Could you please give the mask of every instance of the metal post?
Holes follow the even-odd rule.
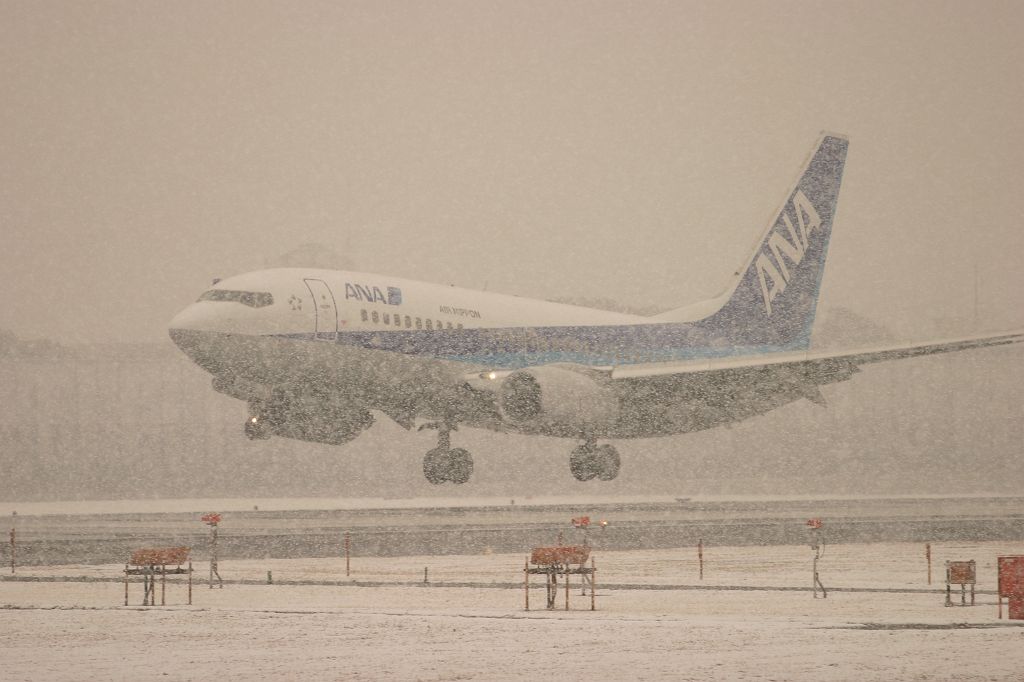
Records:
[[[701,537],[698,542],[698,549],[699,571],[699,579],[702,580],[703,578],[703,541]]]
[[[128,607],[129,591],[129,564],[130,563],[126,562],[124,571],[124,605]]]
[[[428,574],[428,567],[424,567],[424,577],[423,581],[425,584],[429,583]]]
[[[192,578],[192,574],[193,570],[191,560],[188,565],[188,604],[192,606],[192,589],[193,585]]]
[[[10,531],[11,559],[11,573],[14,574],[15,572],[16,560],[16,530],[13,526]]]
[[[595,594],[596,592],[596,566],[594,558],[595,557],[591,557],[591,609],[592,611],[596,610]]]
[[[813,571],[814,577],[814,597],[817,598],[817,589],[820,588],[823,598],[827,598],[827,590],[820,580],[819,573],[817,568],[820,554],[816,554],[814,561],[814,567]]]
[[[344,536],[344,546],[346,565],[346,577],[350,576],[350,551],[351,543],[350,538],[350,534],[347,530]]]
[[[928,574],[928,585],[932,585],[932,570],[931,551],[931,547],[930,543],[926,543],[925,548],[925,554],[927,562]]]
[[[528,611],[530,610],[529,603],[529,558],[527,558],[524,565],[524,581],[525,603],[525,610]]]
[[[565,610],[568,611],[569,609],[570,591],[570,581],[569,566],[568,562],[565,566]]]
[[[217,561],[217,524],[210,524],[211,528],[211,554],[209,570],[209,576],[208,583],[209,589],[213,589],[213,578]]]
[[[218,525],[222,517],[219,513],[209,513],[202,516],[201,520],[211,527],[210,554],[209,588],[213,589],[213,579],[216,575],[220,588],[223,589],[223,582],[219,574],[218,565]]]
[[[166,565],[161,564],[161,605],[164,606],[166,605],[165,601],[166,587]]]

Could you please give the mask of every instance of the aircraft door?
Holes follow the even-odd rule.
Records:
[[[338,327],[338,321],[336,304],[333,294],[328,286],[324,281],[317,279],[304,279],[311,294],[316,314],[316,327],[315,338],[323,340],[335,341]]]

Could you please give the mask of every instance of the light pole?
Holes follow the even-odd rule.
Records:
[[[812,587],[814,599],[818,596],[818,589],[820,588],[823,598],[827,598],[827,592],[820,580],[818,569],[818,562],[824,553],[824,540],[819,537],[819,532],[822,528],[823,524],[820,518],[811,518],[806,523],[811,532],[811,548],[815,553],[813,561],[813,578]]]
[[[217,543],[218,533],[218,525],[221,520],[221,515],[218,513],[209,513],[202,516],[201,520],[211,528],[210,555],[209,589],[212,589],[214,576],[216,576],[218,583],[218,587],[222,589],[223,583],[218,570],[218,547]]]
[[[11,558],[11,573],[14,574],[16,565],[16,529],[15,524],[17,516],[17,510],[12,511],[12,524],[10,532]]]

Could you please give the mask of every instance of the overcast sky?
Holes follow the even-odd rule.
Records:
[[[303,243],[319,243],[338,252],[353,269],[537,297],[604,297],[638,305],[672,307],[714,295],[746,257],[823,129],[850,135],[851,145],[822,294],[822,308],[844,306],[911,339],[935,332],[936,319],[952,319],[963,331],[1004,329],[1024,325],[1022,198],[1024,7],[1020,2],[535,2],[33,2],[0,0],[0,326],[27,337],[56,336],[65,342],[112,340],[166,341],[166,322],[216,278],[260,268]]]

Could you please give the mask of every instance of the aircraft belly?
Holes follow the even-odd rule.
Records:
[[[174,341],[200,366],[218,377],[229,377],[267,386],[294,387],[344,394],[368,408],[381,410],[408,428],[415,419],[443,420],[450,417],[465,425],[494,431],[576,438],[582,435],[570,427],[539,424],[511,424],[501,418],[493,393],[474,390],[459,380],[468,370],[465,364],[308,339],[205,332],[178,332]],[[741,382],[702,383],[685,377],[616,383],[620,407],[615,419],[590,425],[588,435],[599,438],[639,438],[688,433],[737,422],[807,396],[795,387],[766,381],[751,381],[749,375]]]
[[[178,332],[174,340],[200,367],[217,376],[230,376],[261,384],[280,385],[325,381],[351,372],[357,368],[348,350],[327,342],[300,340],[286,337],[249,335],[209,332]]]

